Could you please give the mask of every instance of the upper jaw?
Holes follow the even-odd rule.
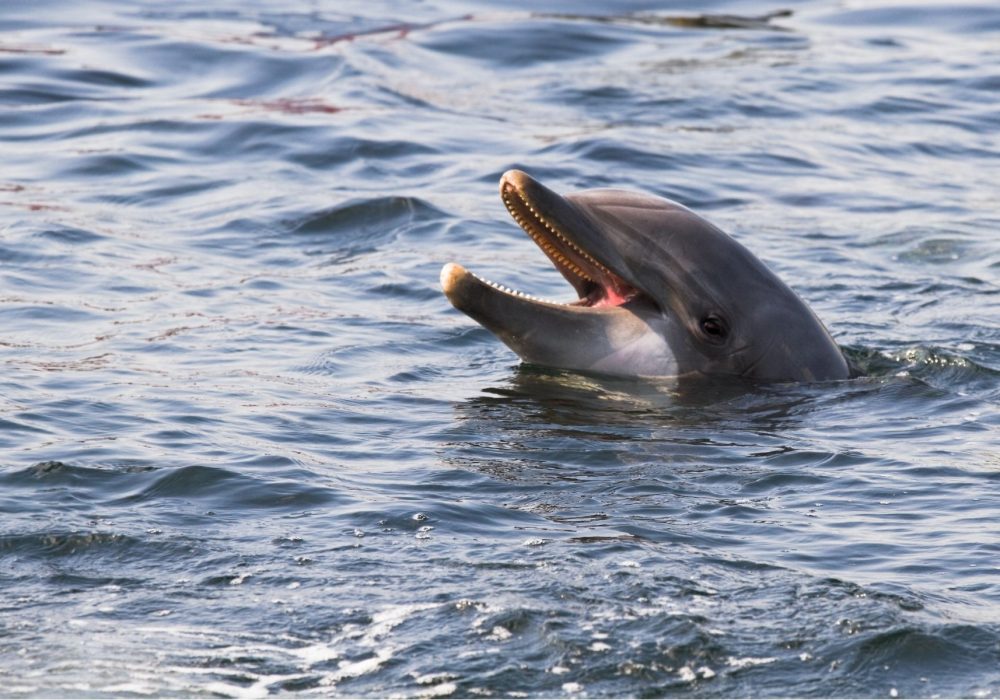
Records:
[[[500,183],[501,198],[512,217],[542,250],[577,292],[579,299],[573,304],[588,307],[621,306],[637,296],[640,292],[612,270],[593,254],[578,243],[579,235],[573,233],[595,226],[576,206],[522,171],[510,170],[503,174]],[[600,240],[600,235],[588,235],[589,240]]]

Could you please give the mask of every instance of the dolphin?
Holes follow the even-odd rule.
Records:
[[[662,377],[727,376],[764,381],[823,381],[849,378],[852,371],[840,348],[811,309],[744,246],[686,207],[658,196],[616,189],[592,189],[562,196],[520,170],[510,170],[501,177],[500,194],[508,212],[548,257],[575,291],[577,299],[564,304],[543,300],[478,277],[454,262],[443,266],[440,283],[449,302],[497,336],[525,362],[555,368],[622,376]]]

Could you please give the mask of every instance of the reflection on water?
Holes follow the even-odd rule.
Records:
[[[1,584],[0,683],[8,695],[604,696],[993,696],[1000,694],[997,493],[1000,466],[996,99],[998,11],[993,4],[793,4],[792,13],[722,0],[699,14],[644,0],[573,9],[559,2],[301,3],[46,2],[0,6],[0,312]],[[683,201],[736,235],[809,302],[865,376],[819,386],[613,379],[528,367],[447,303],[436,285],[441,264],[452,259],[529,293],[562,299],[566,284],[502,211],[495,182],[517,166],[565,191],[607,185],[648,191]]]

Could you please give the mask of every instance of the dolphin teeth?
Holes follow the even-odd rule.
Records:
[[[596,270],[615,278],[608,268],[582,249],[541,214],[523,194],[515,188],[502,188],[502,200],[513,219],[552,260],[563,269],[568,270],[581,279],[593,283],[598,282],[579,265],[568,257],[571,253]],[[532,296],[503,286],[490,283],[495,289],[523,298],[550,304],[562,304],[551,300]]]
[[[519,226],[529,234],[534,241],[540,245],[548,255],[557,249],[547,238],[539,233],[535,225],[539,224],[546,230],[575,253],[602,272],[609,275],[613,274],[607,267],[598,261],[572,241],[539,213],[525,197],[515,189],[504,191],[502,198],[508,210]],[[559,256],[559,262],[584,279],[593,282],[592,278],[575,265],[569,265],[565,256]],[[508,192],[515,193],[524,209],[520,209],[515,207]],[[532,216],[532,221],[528,222],[522,212],[526,209]]]
[[[531,301],[562,306],[568,305],[561,302],[554,301],[550,299],[537,297],[492,281],[486,278],[473,274],[473,276],[480,281],[499,291]]]

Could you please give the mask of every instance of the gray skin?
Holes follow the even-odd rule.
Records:
[[[852,372],[839,347],[807,305],[741,244],[687,208],[657,196],[620,190],[598,189],[561,196],[521,171],[511,170],[501,178],[501,194],[511,214],[541,248],[576,291],[580,300],[566,304],[542,301],[484,281],[452,262],[441,269],[442,288],[452,304],[492,332],[526,362],[544,366],[625,376],[682,377],[695,375],[728,376],[767,381],[822,381],[848,378]]]

